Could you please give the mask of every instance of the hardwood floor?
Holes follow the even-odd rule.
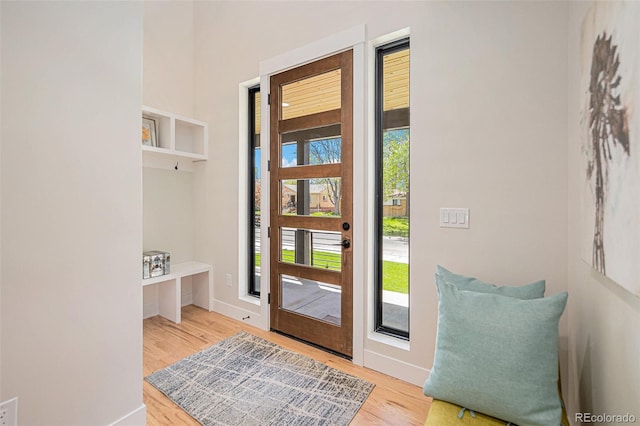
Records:
[[[306,355],[330,366],[374,383],[376,386],[365,403],[352,421],[351,425],[424,425],[431,400],[423,395],[421,388],[372,370],[354,365],[349,361],[289,338],[273,333],[264,331],[216,313],[211,313],[192,305],[182,309],[182,324],[176,324],[159,316],[144,320],[143,330],[144,358],[143,372],[145,376],[209,346],[242,330],[246,331],[275,343],[290,350]],[[144,380],[143,391],[144,402],[147,407],[147,425],[199,425],[191,417]]]

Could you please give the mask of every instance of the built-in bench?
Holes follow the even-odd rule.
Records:
[[[171,265],[171,272],[168,274],[142,280],[142,286],[158,285],[158,314],[176,323],[181,323],[182,287],[183,278],[191,279],[192,287],[192,294],[193,304],[209,311],[213,311],[213,268],[211,265],[194,261],[180,263]]]

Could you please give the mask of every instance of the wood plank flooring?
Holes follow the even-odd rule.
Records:
[[[144,358],[143,372],[145,376],[209,346],[242,330],[270,341],[290,350],[306,355],[330,366],[374,383],[376,386],[365,403],[352,421],[351,425],[424,425],[431,400],[423,395],[421,388],[372,370],[354,365],[349,361],[313,347],[277,334],[264,331],[216,313],[206,311],[190,304],[182,309],[182,324],[176,324],[159,316],[144,320],[143,330]],[[147,407],[147,425],[199,425],[196,421],[152,386],[145,381],[143,387],[144,402]]]

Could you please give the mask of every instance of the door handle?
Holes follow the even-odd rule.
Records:
[[[347,247],[348,249],[351,245],[350,240],[345,238],[340,243],[332,244],[326,244],[332,246],[337,246],[339,245],[346,249]]]

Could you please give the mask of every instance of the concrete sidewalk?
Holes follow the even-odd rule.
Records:
[[[341,294],[340,287],[327,284],[320,284],[314,281],[290,277],[283,280],[283,301],[282,308],[294,312],[338,325],[341,317]],[[390,327],[404,330],[408,329],[409,302],[407,294],[388,291],[383,291],[383,309],[384,325]]]

